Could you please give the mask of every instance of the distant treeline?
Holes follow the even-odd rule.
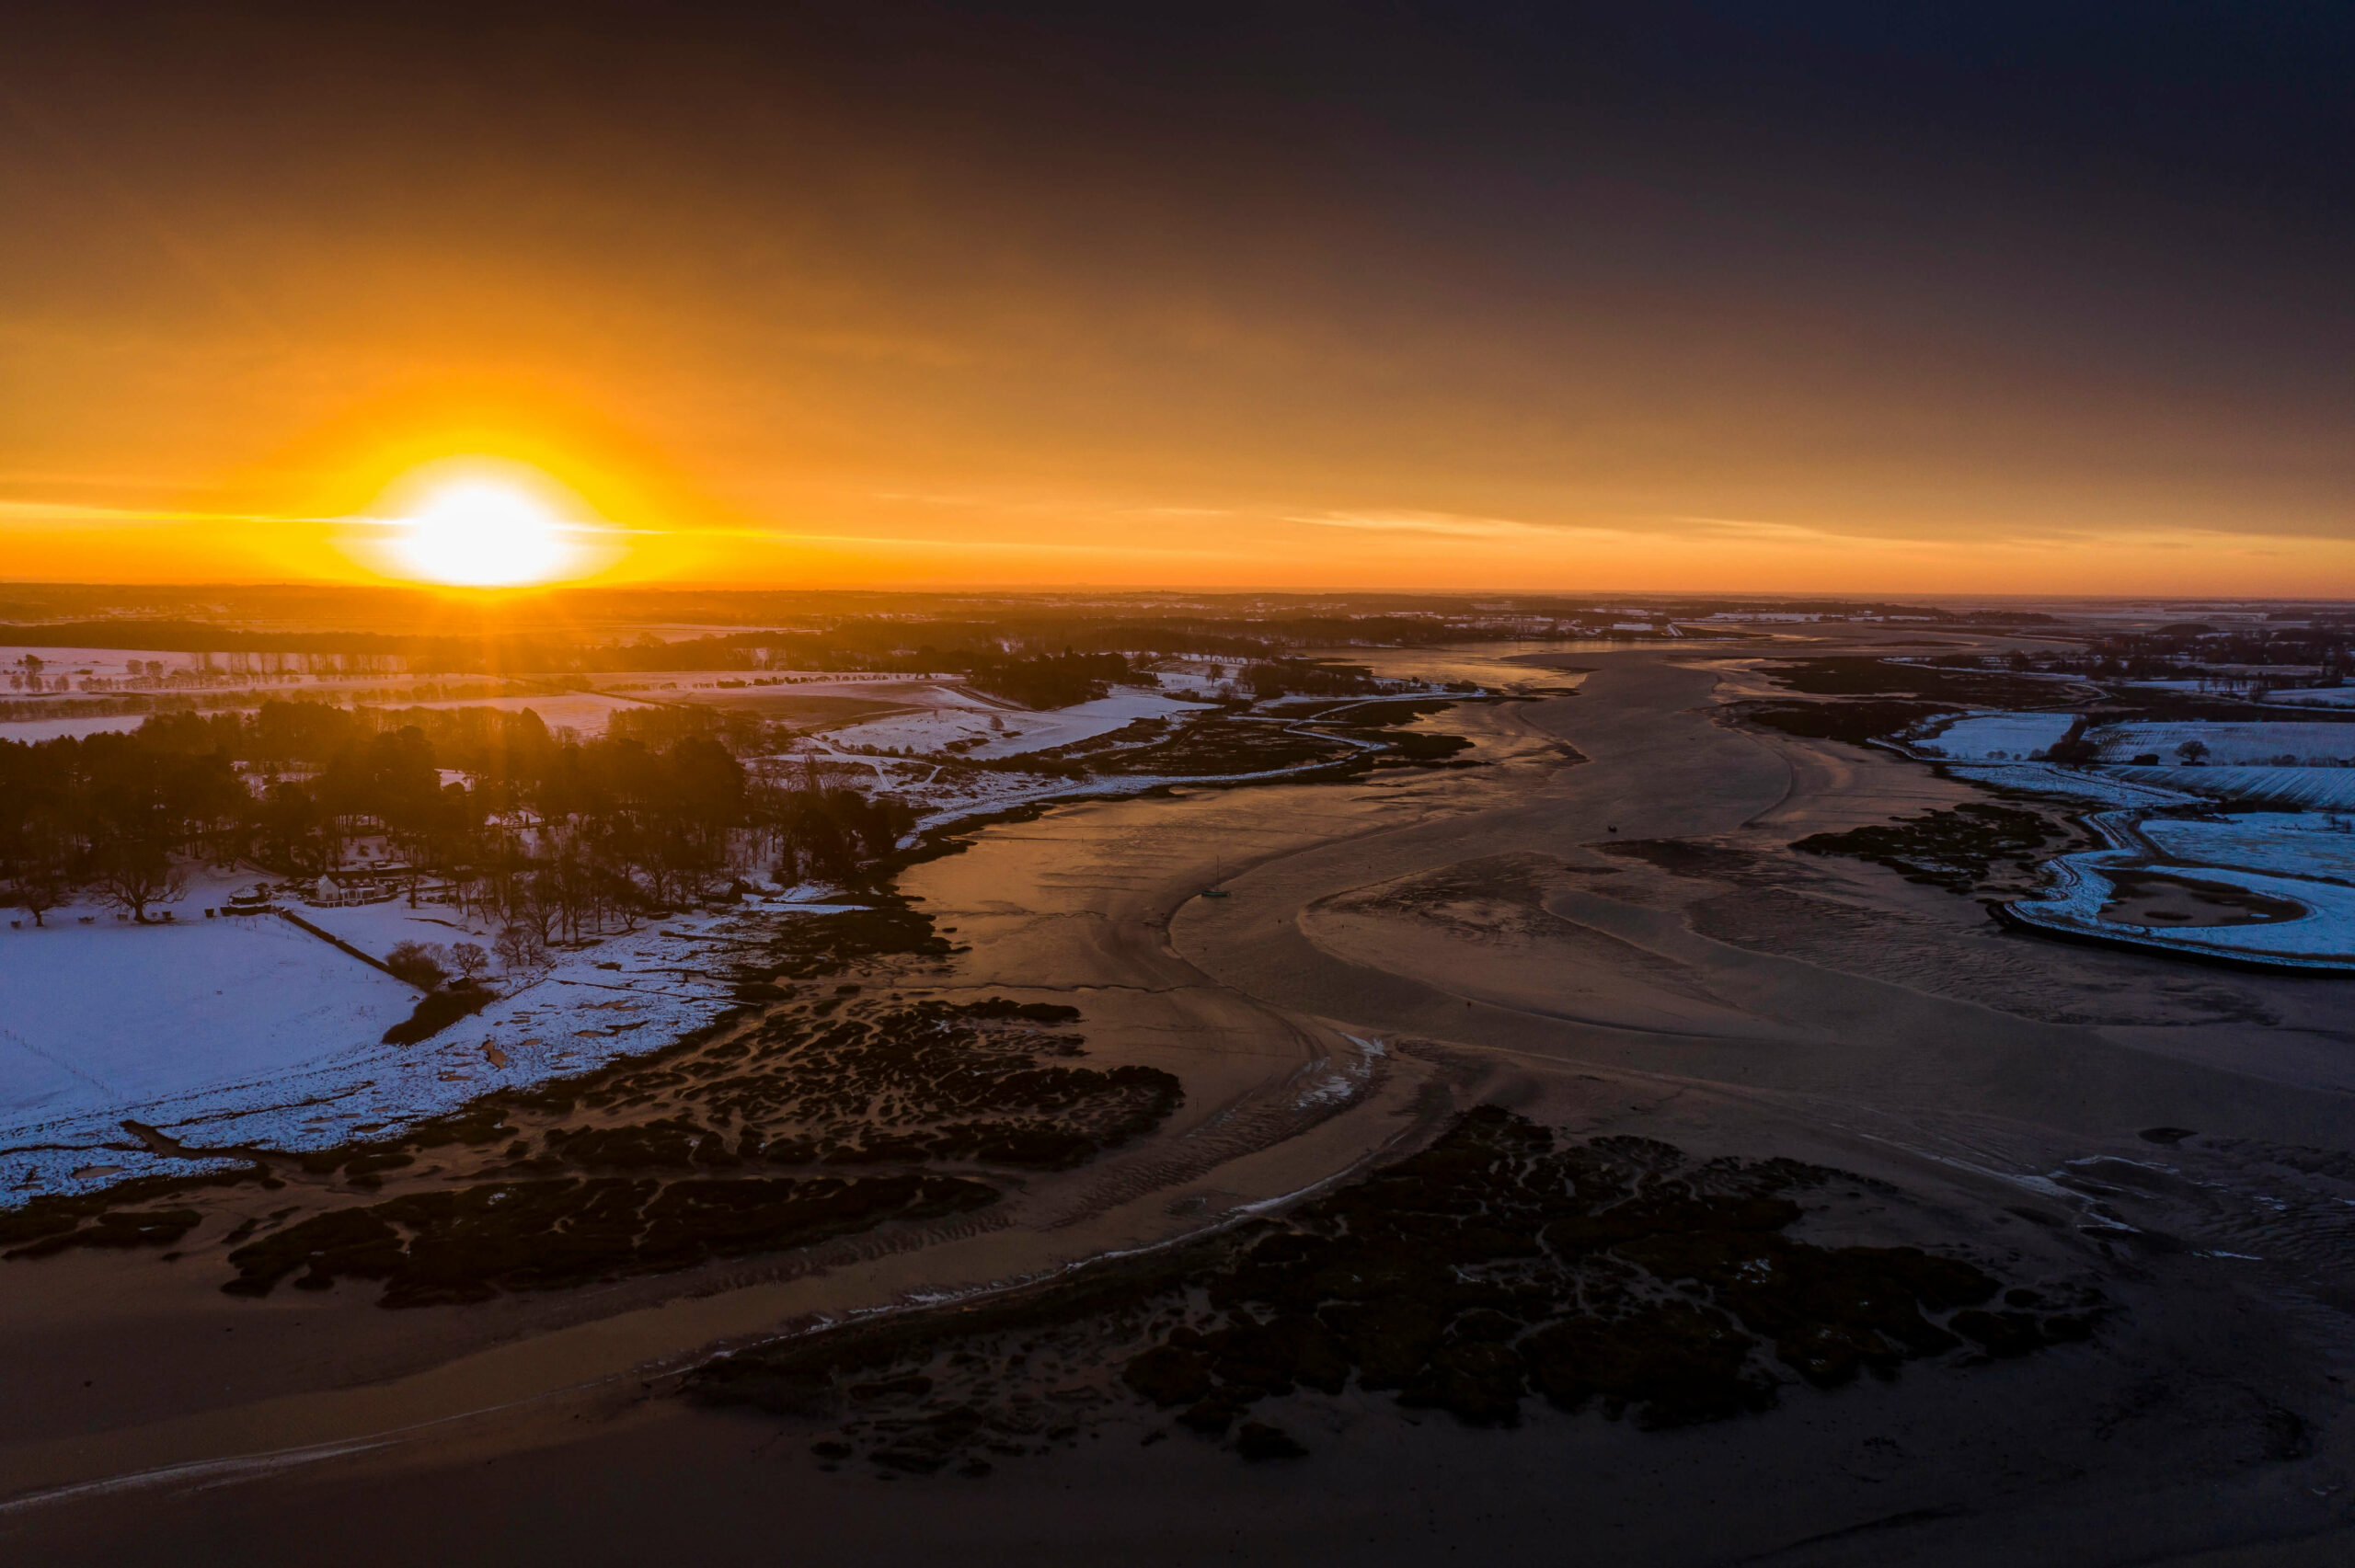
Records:
[[[1317,647],[1428,646],[1473,638],[1519,635],[1522,622],[1575,635],[1636,611],[1549,597],[1496,601],[1406,596],[1210,596],[1170,604],[1144,596],[1132,604],[936,596],[746,594],[635,595],[598,606],[594,617],[752,622],[748,628],[667,643],[649,635],[607,644],[487,617],[462,626],[419,601],[407,617],[385,612],[414,596],[380,602],[362,595],[330,617],[331,595],[266,601],[273,612],[327,618],[350,631],[266,631],[213,624],[183,612],[160,618],[75,619],[0,625],[0,647],[93,647],[196,653],[298,656],[353,660],[373,670],[390,659],[413,674],[519,675],[777,668],[962,672],[981,682],[1019,683],[1032,661],[1196,655],[1244,659],[1285,658]],[[1696,619],[1715,612],[1863,613],[1972,624],[2041,624],[2052,618],[2036,612],[1982,611],[1957,613],[1924,606],[1813,601],[1759,602],[1708,599],[1658,601],[1643,608],[1671,618]],[[59,606],[98,603],[98,589],[75,589]],[[1104,665],[1089,681],[1119,681],[1127,667]]]
[[[614,733],[586,743],[551,733],[534,714],[477,709],[378,712],[272,701],[251,714],[157,715],[133,733],[0,745],[0,867],[13,900],[37,918],[86,887],[139,919],[176,893],[181,860],[250,861],[286,876],[315,876],[340,866],[354,838],[385,837],[413,873],[448,877],[465,905],[491,914],[512,931],[511,961],[559,936],[577,937],[706,895],[750,871],[770,867],[781,880],[845,882],[890,852],[913,820],[905,805],[828,784],[813,771],[774,782],[752,778],[725,743],[727,717],[670,708],[616,715]],[[293,775],[254,789],[239,766]],[[444,769],[471,774],[474,785],[442,780]]]

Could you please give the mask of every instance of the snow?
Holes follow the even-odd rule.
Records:
[[[2169,856],[2212,867],[2241,868],[2289,876],[2325,877],[2355,884],[2355,831],[2336,830],[2320,815],[2255,813],[2218,819],[2148,818],[2138,823],[2137,831]]]
[[[2324,809],[2355,809],[2355,767],[2177,766],[2174,767],[2132,767],[2106,770],[2113,776],[2140,784],[2154,784],[2177,792],[2222,799]]]
[[[2177,746],[2195,739],[2208,747],[2208,764],[2269,764],[2284,754],[2297,759],[2298,765],[2333,765],[2355,758],[2355,725],[2285,722],[2177,722],[2131,723],[2104,727],[2090,733],[2105,763],[2127,764],[2137,755],[2157,754],[2166,765],[2176,761]]]
[[[1125,690],[1101,699],[1054,710],[992,709],[942,706],[913,714],[895,715],[825,732],[824,738],[843,750],[866,746],[920,753],[936,752],[952,741],[979,738],[980,741],[963,754],[979,760],[1012,756],[1067,746],[1117,731],[1140,719],[1208,711],[1211,704],[1192,704],[1143,691]],[[992,729],[993,717],[1004,727]]]
[[[1947,771],[1956,777],[2013,789],[2056,795],[2119,807],[2198,804],[2199,797],[2142,777],[2155,772],[2172,773],[2177,770],[2097,770],[2058,766],[2039,762],[1952,764]]]
[[[2355,886],[2234,870],[2227,874],[2203,866],[2158,868],[2198,879],[2219,881],[2304,906],[2309,913],[2286,921],[2230,926],[2141,926],[2104,921],[2099,912],[2114,893],[2105,871],[2147,868],[2151,862],[2136,849],[2113,849],[2064,856],[2051,864],[2056,886],[2041,897],[2011,905],[2011,913],[2035,925],[2101,934],[2170,950],[2255,958],[2314,967],[2344,967],[2355,963]]]
[[[2262,699],[2269,704],[2281,705],[2327,707],[2355,707],[2355,685],[2328,688],[2307,688],[2276,691]]]
[[[2007,787],[2057,794],[2115,807],[2156,806],[2218,798],[2313,807],[2355,807],[2355,727],[2315,722],[2144,722],[2099,727],[2086,732],[2100,759],[2099,767],[2061,767],[2027,760],[2062,738],[2073,720],[2067,713],[1993,712],[1965,715],[1925,736],[1897,744],[1909,754],[1947,763],[1955,776]],[[2176,748],[2194,738],[2211,749],[2206,765],[2177,766]],[[2134,766],[2129,759],[2146,754],[2165,759],[2160,765]],[[2298,759],[2293,764],[2275,764],[2282,755]]]
[[[388,704],[397,708],[416,707],[435,710],[493,709],[512,714],[528,710],[535,713],[549,729],[569,728],[588,738],[603,735],[615,711],[644,708],[653,705],[625,697],[583,692],[542,695],[495,697]]]
[[[68,737],[79,738],[96,734],[136,730],[144,721],[145,714],[122,715],[29,720],[0,723],[0,740],[29,743]]]
[[[9,1001],[0,1030],[0,1114],[13,1120],[88,1106],[94,1097],[127,1106],[293,1063],[316,1054],[321,1042],[357,1035],[372,1038],[410,1013],[417,991],[275,918],[184,921],[142,927],[102,915],[90,926],[78,925],[69,911],[51,911],[49,930],[26,926],[0,934],[0,974]]]
[[[402,941],[444,944],[469,940],[488,948],[495,933],[485,921],[463,921],[454,907],[428,902],[421,894],[419,906],[412,911],[405,895],[391,903],[323,907],[288,900],[288,907],[304,919],[379,958]]]
[[[489,1089],[523,1087],[662,1047],[731,1006],[726,972],[740,946],[759,941],[774,921],[829,912],[839,907],[783,898],[739,911],[678,918],[566,954],[546,974],[497,979],[505,994],[483,1013],[413,1047],[382,1045],[384,1030],[409,1014],[419,992],[272,914],[203,920],[198,903],[226,896],[209,888],[178,908],[173,924],[140,927],[72,910],[51,912],[52,928],[0,931],[0,1206],[47,1192],[82,1191],[129,1176],[201,1170],[235,1162],[155,1154],[121,1125],[133,1118],[194,1148],[316,1149],[386,1132],[458,1107]],[[408,911],[405,903],[299,911],[303,917],[378,955],[402,937],[464,940],[446,907]]]
[[[1957,719],[1937,733],[1912,743],[1914,750],[1928,756],[1962,761],[2024,760],[2040,754],[2065,736],[2075,717],[2068,713],[1998,712],[1971,715]]]

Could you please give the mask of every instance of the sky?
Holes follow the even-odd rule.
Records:
[[[2324,5],[1449,4],[926,5],[144,5],[8,6],[0,66],[0,578],[95,581],[373,580],[411,569],[383,546],[426,472],[523,473],[604,580],[820,587],[1081,586],[2355,596],[2355,9]]]

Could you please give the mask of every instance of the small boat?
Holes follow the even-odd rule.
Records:
[[[1208,898],[1225,898],[1231,896],[1228,890],[1222,888],[1205,888],[1200,896]]]

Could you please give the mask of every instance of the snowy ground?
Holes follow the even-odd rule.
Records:
[[[979,740],[962,754],[980,760],[1029,753],[1074,744],[1117,731],[1142,718],[1167,718],[1176,715],[1209,711],[1209,704],[1191,704],[1141,691],[1122,691],[1095,701],[1060,709],[1038,711],[983,705],[969,693],[958,692],[959,701],[915,713],[891,715],[825,732],[824,739],[845,750],[867,746],[921,753],[938,752],[951,741]]]
[[[420,993],[273,915],[205,921],[192,898],[171,925],[135,927],[104,915],[83,926],[72,910],[52,913],[52,929],[0,931],[0,1203],[89,1188],[123,1177],[201,1169],[209,1162],[155,1154],[122,1126],[134,1119],[191,1147],[319,1148],[390,1130],[454,1108],[491,1088],[525,1086],[664,1045],[727,1008],[729,957],[769,923],[836,907],[775,900],[731,913],[677,918],[568,954],[546,974],[500,979],[504,996],[485,1012],[413,1047],[382,1045],[383,1031],[409,1013]],[[462,940],[446,907],[408,911],[405,903],[334,910],[297,906],[303,917],[378,956],[400,939]]]
[[[2215,799],[2319,808],[2355,808],[2355,725],[2263,721],[2135,723],[2096,727],[2086,736],[2098,749],[2098,767],[2060,767],[2028,760],[2062,737],[2072,720],[2068,714],[2003,712],[1968,715],[1924,737],[1902,743],[1910,754],[1947,763],[1954,775],[2000,786],[2057,794],[2113,807],[2154,806]],[[2194,738],[2210,748],[2209,759],[2200,766],[2179,765],[2175,749]],[[2158,765],[2133,765],[2135,756],[2159,756]]]
[[[102,917],[87,927],[52,911],[50,929],[21,928],[0,933],[0,976],[6,999],[0,1024],[0,1113],[13,1122],[89,1107],[93,1101],[130,1105],[305,1059],[330,1042],[376,1036],[410,1013],[417,991],[275,918],[198,921],[140,927]]]
[[[144,722],[145,715],[119,715],[84,717],[43,719],[0,723],[0,740],[31,743],[68,737],[79,738],[96,734],[135,730]]]
[[[1913,750],[1929,756],[1959,761],[1990,761],[2026,760],[2040,754],[2065,736],[2075,718],[2068,713],[1997,712],[1969,715],[1955,720],[1935,734],[1913,742]]]
[[[2137,824],[2140,833],[2166,854],[2210,867],[2246,869],[2282,876],[2326,878],[2355,884],[2355,832],[2334,828],[2324,816],[2255,812],[2217,820],[2150,818]]]
[[[2319,809],[2355,809],[2355,768],[2243,766],[2239,767],[2130,767],[2104,770],[2109,775],[2126,782],[2216,799]]]
[[[2263,699],[2269,704],[2281,705],[2327,707],[2335,708],[2355,706],[2355,684],[2332,688],[2303,688],[2272,692]]]
[[[1956,777],[2005,788],[2055,795],[2115,807],[2198,804],[2201,798],[2142,777],[2152,773],[2173,773],[2178,770],[2102,770],[2056,766],[2039,762],[1952,764],[1947,771]]]
[[[2100,911],[2115,896],[2105,871],[2144,868],[2150,862],[2136,850],[2104,850],[2063,857],[2053,863],[2054,887],[2038,898],[2011,905],[2012,914],[2033,924],[2106,936],[2178,952],[2260,959],[2303,967],[2341,968],[2355,966],[2355,886],[2241,871],[2211,874],[2207,868],[2160,868],[2203,879],[2216,880],[2306,907],[2307,915],[2282,922],[2230,926],[2142,926],[2103,920]]]
[[[401,704],[396,705],[438,709],[488,708],[509,712],[534,711],[549,729],[570,728],[586,739],[603,735],[615,710],[647,708],[649,704],[633,699],[590,692]]]
[[[2100,761],[2111,764],[2129,764],[2137,755],[2157,755],[2164,765],[2175,763],[2178,746],[2193,739],[2208,747],[2206,761],[2211,765],[2270,764],[2282,756],[2296,758],[2295,765],[2334,765],[2355,759],[2355,725],[2285,722],[2182,722],[2134,723],[2101,727],[2087,736],[2099,747]]]

